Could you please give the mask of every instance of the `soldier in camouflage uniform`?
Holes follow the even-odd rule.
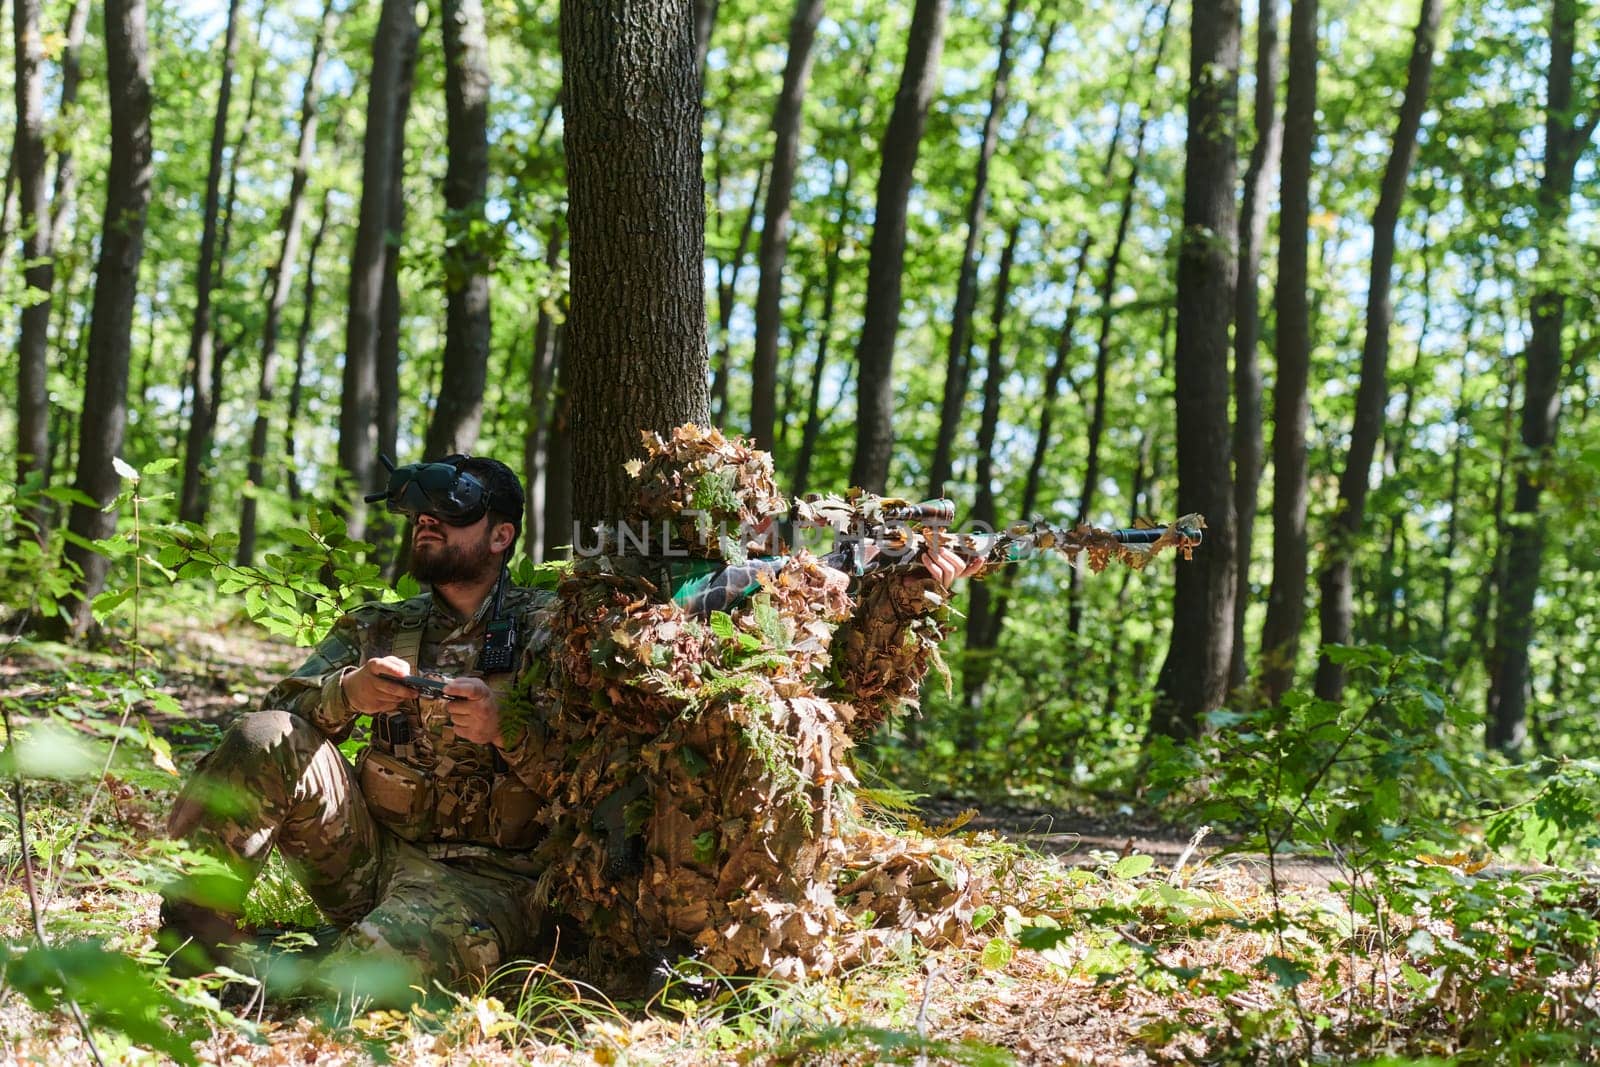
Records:
[[[414,519],[411,572],[432,591],[399,603],[368,604],[341,619],[308,660],[230,728],[181,793],[168,829],[219,862],[169,888],[163,901],[161,942],[183,950],[176,963],[198,968],[233,958],[228,948],[246,938],[239,921],[251,885],[274,845],[328,919],[343,928],[330,963],[360,961],[362,974],[382,973],[385,987],[361,990],[385,1000],[406,1001],[411,988],[487,975],[509,958],[529,951],[542,917],[532,895],[537,804],[522,777],[530,763],[532,735],[502,715],[501,699],[520,670],[545,651],[549,594],[510,586],[504,568],[518,536],[524,497],[513,471],[492,459],[452,456],[438,464],[404,466],[390,476],[389,507]],[[373,739],[352,768],[337,748],[363,716],[372,716]],[[394,680],[417,674],[448,680],[440,695],[425,695]]]

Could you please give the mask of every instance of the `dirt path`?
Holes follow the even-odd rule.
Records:
[[[1234,851],[1233,843],[1221,835],[1208,833],[1197,847],[1189,848],[1199,826],[1188,830],[1137,817],[1029,808],[987,807],[979,804],[979,812],[962,829],[992,831],[1073,866],[1089,866],[1101,862],[1107,853],[1115,857],[1138,853],[1152,856],[1158,865],[1171,869],[1182,859],[1186,866],[1218,866],[1242,870],[1263,885],[1271,881],[1271,869],[1263,853]],[[1336,865],[1324,859],[1279,856],[1276,866],[1280,883],[1323,888],[1345,876]],[[950,820],[974,804],[943,798],[930,798],[918,804],[930,826]]]

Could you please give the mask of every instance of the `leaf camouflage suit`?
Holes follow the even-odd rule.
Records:
[[[979,898],[973,875],[943,841],[909,841],[865,824],[852,800],[851,740],[913,701],[942,636],[941,595],[932,579],[870,574],[856,581],[809,553],[746,560],[723,539],[702,557],[672,561],[610,553],[577,561],[560,584],[552,613],[550,654],[520,678],[510,700],[529,723],[527,780],[543,798],[540,897],[578,921],[594,953],[606,958],[692,953],[714,971],[798,976],[835,971],[908,934],[930,943],[960,939]],[[748,501],[750,483],[769,484],[770,458],[718,433],[685,426],[669,442],[647,435],[650,458],[635,474],[643,501],[665,481],[701,503],[730,487]],[[672,509],[656,506],[637,517],[651,520]],[[730,507],[720,518],[760,518]]]

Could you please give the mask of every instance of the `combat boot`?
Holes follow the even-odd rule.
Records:
[[[169,899],[162,902],[156,943],[159,950],[168,955],[168,970],[177,977],[192,977],[216,971],[220,967],[232,967],[239,946],[249,940],[249,933],[241,926],[238,917],[187,901]]]

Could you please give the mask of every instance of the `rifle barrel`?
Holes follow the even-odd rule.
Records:
[[[1122,528],[1111,531],[1118,542],[1125,544],[1152,544],[1165,534],[1166,528]],[[1202,538],[1199,530],[1189,531],[1183,531],[1194,537],[1198,541]]]

